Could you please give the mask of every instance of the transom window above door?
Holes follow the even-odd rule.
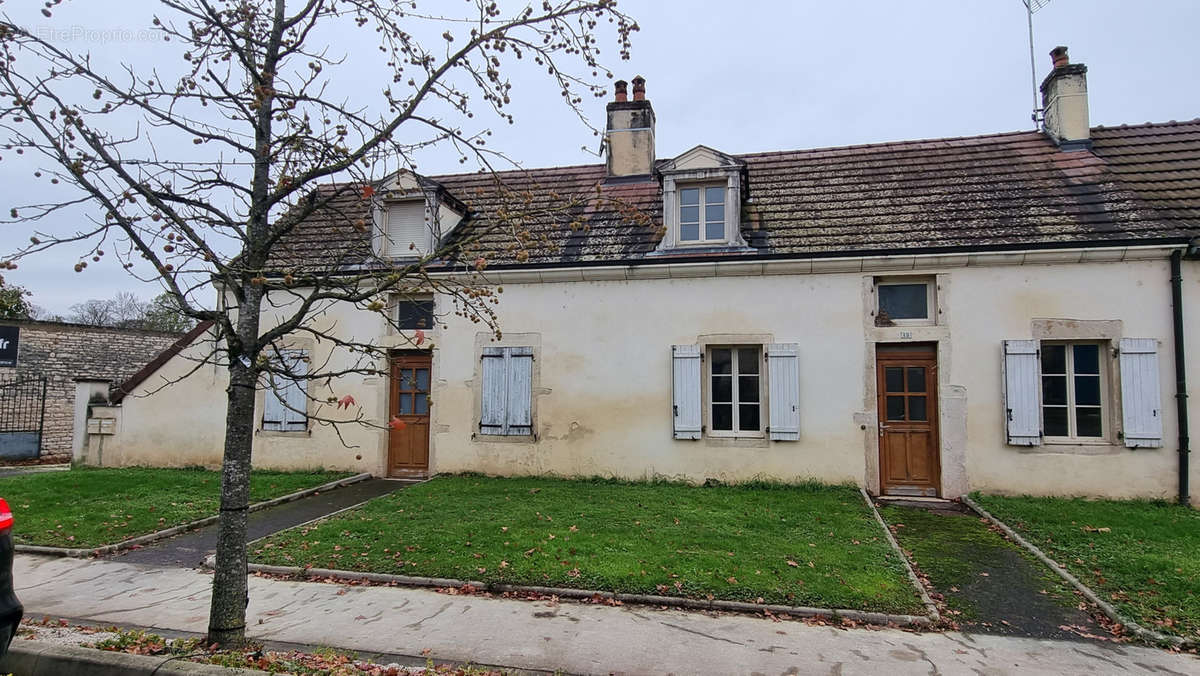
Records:
[[[763,430],[762,402],[763,398],[761,370],[762,353],[760,346],[740,347],[713,347],[709,349],[710,395],[710,420],[712,434],[720,436],[760,436]]]
[[[876,278],[875,285],[876,304],[875,311],[875,324],[879,326],[935,324],[937,316],[936,299],[936,284],[932,279],[918,277]]]
[[[1085,343],[1042,343],[1041,348],[1041,394],[1043,431],[1046,438],[1083,439],[1100,439],[1105,437],[1105,376],[1101,358],[1102,344],[1089,342]]]
[[[686,243],[725,242],[727,238],[725,232],[725,187],[720,185],[682,187],[679,191],[679,242]]]

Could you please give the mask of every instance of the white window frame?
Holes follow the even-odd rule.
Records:
[[[1039,398],[1039,407],[1038,411],[1044,442],[1048,444],[1109,444],[1111,432],[1110,416],[1113,409],[1113,400],[1109,389],[1108,358],[1111,352],[1111,346],[1108,341],[1098,340],[1044,340],[1039,342],[1038,378]],[[1075,345],[1095,345],[1098,350],[1101,436],[1080,436],[1076,434],[1076,416],[1074,358],[1074,349]],[[1047,374],[1044,370],[1046,346],[1064,346],[1067,387],[1067,403],[1065,407],[1067,411],[1068,436],[1053,436],[1045,433],[1046,428],[1044,415],[1047,405],[1042,394],[1044,377],[1065,374]],[[1063,405],[1048,405],[1062,409]],[[1084,405],[1088,408],[1095,408],[1091,405]]]
[[[880,288],[888,286],[913,285],[925,285],[926,289],[927,315],[925,318],[908,318],[898,319],[889,316],[889,320],[896,326],[924,326],[936,324],[938,315],[936,287],[936,281],[925,277],[888,277],[886,278],[876,278],[874,287],[875,293],[875,316],[878,317],[881,310],[881,296],[879,292]]]
[[[705,435],[716,438],[747,438],[758,439],[765,438],[768,425],[769,402],[768,401],[767,365],[765,357],[765,346],[759,343],[746,343],[744,344],[718,344],[706,345],[704,351],[704,405]],[[738,353],[739,349],[753,349],[757,351],[759,396],[759,402],[754,402],[759,408],[759,430],[740,430],[740,417],[738,395]],[[712,352],[721,349],[727,349],[732,351],[732,369],[731,402],[714,402],[712,380]],[[715,403],[732,405],[733,430],[715,430],[713,424],[713,407]]]
[[[677,184],[677,199],[675,224],[676,230],[675,234],[678,247],[701,246],[711,246],[715,244],[725,244],[729,242],[728,188],[726,182],[689,182]],[[691,189],[699,190],[698,211],[698,232],[699,238],[694,240],[683,240],[682,235],[682,211],[685,206],[682,200],[682,192]],[[706,201],[707,190],[711,188],[718,188],[721,192],[722,219],[721,223],[722,229],[720,238],[707,238],[707,207],[716,203]]]
[[[390,199],[381,201],[381,206],[378,218],[381,244],[379,248],[381,257],[394,260],[401,259],[417,259],[429,254],[437,249],[438,242],[431,224],[432,209],[428,199],[423,195],[415,198],[405,199]],[[423,220],[426,239],[423,248],[419,242],[414,250],[404,245],[399,245],[391,240],[389,236],[390,227],[389,223],[391,208],[399,206],[416,206],[419,204],[423,211]]]

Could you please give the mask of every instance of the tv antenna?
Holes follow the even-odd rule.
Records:
[[[1047,5],[1052,0],[1022,0],[1027,12],[1030,59],[1033,111],[1031,117],[1037,131],[1041,118],[1042,110],[1039,104],[1038,90],[1034,52],[1033,19],[1033,14]]]

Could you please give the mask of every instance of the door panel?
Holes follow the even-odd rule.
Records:
[[[940,487],[940,454],[938,441],[936,355],[933,347],[911,346],[893,350],[881,344],[877,351],[877,381],[881,493],[895,495],[938,496]]]
[[[392,359],[389,405],[389,420],[398,419],[403,426],[389,426],[388,476],[425,476],[428,472],[430,388],[431,384],[431,356],[422,354],[398,356]]]

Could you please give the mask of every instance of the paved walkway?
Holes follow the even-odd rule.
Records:
[[[405,487],[409,483],[378,478],[377,477],[251,513],[248,524],[248,540],[260,538]],[[215,551],[217,525],[212,525],[140,548],[119,553],[110,557],[127,563],[177,567],[199,567],[207,556]]]
[[[1200,674],[1200,659],[1139,646],[952,633],[910,633],[897,630],[845,630],[745,616],[662,611],[645,608],[538,602],[440,594],[429,590],[386,587],[361,587],[250,578],[249,631],[253,638],[491,665],[572,673],[677,674],[962,674]],[[114,622],[181,631],[203,632],[206,628],[211,576],[196,570],[133,565],[121,560],[80,560],[18,555],[14,567],[18,593],[30,617],[67,617],[96,622]]]

